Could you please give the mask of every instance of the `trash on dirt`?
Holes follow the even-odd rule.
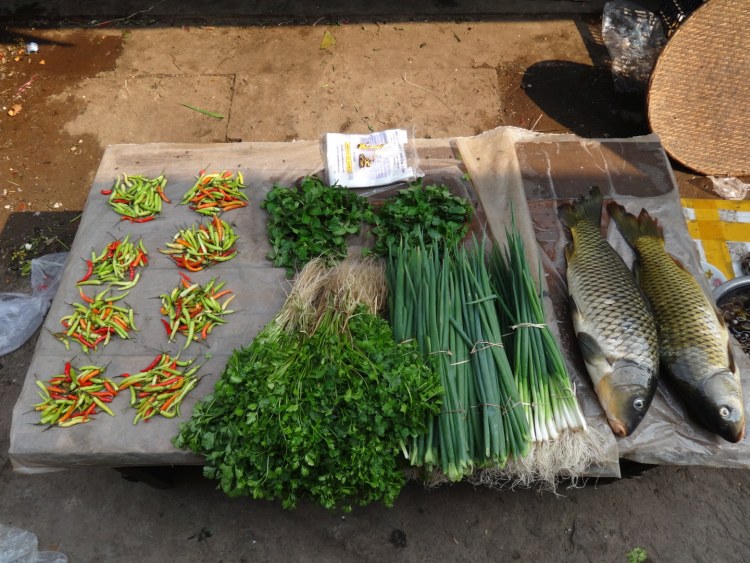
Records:
[[[46,63],[47,62],[43,59],[42,58],[39,62],[40,65],[45,65]]]
[[[333,35],[327,30],[323,33],[323,38],[320,45],[320,50],[328,49],[337,43]]]
[[[39,49],[38,43],[34,42],[28,42],[26,45],[26,52],[29,54],[33,54],[38,53]]]
[[[67,563],[68,559],[66,555],[60,552],[42,551],[38,551],[38,540],[36,535],[28,531],[18,528],[0,524],[0,563]]]
[[[22,108],[22,104],[15,104],[9,108],[7,112],[8,115],[12,117],[16,115],[21,112]]]
[[[208,116],[217,119],[224,119],[223,115],[219,113],[195,107],[187,104],[181,103],[180,105],[197,112]]]
[[[715,193],[724,199],[733,200],[744,200],[750,188],[750,184],[742,181],[742,180],[736,177],[715,177],[709,176]]]
[[[612,60],[612,73],[616,91],[625,93],[640,93],[645,91],[653,67],[666,39],[662,24],[658,15],[629,0],[611,0],[604,5],[602,21],[602,37]]]
[[[10,353],[25,343],[42,323],[59,284],[68,253],[64,252],[42,256],[31,261],[31,277],[32,295],[16,293],[0,293],[0,356]],[[3,528],[0,524],[0,553],[2,553],[3,537]],[[4,561],[0,555],[0,563]]]
[[[36,78],[36,74],[35,74],[27,81],[19,87],[14,96],[16,98],[20,97],[21,94],[29,88]]]

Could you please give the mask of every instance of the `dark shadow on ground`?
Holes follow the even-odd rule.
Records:
[[[53,20],[52,25],[59,25],[62,19],[72,23],[95,25],[147,25],[182,19],[204,20],[219,24],[223,21],[230,25],[246,25],[292,23],[350,23],[362,20],[404,21],[428,19],[435,20],[452,20],[463,17],[489,19],[508,16],[545,16],[579,14],[600,14],[605,0],[417,0],[413,2],[404,2],[397,0],[376,0],[365,2],[358,0],[322,0],[315,2],[300,0],[260,0],[253,2],[238,0],[215,0],[207,2],[203,0],[61,0],[46,2],[35,0],[7,0],[0,4],[0,19],[34,22],[41,27],[47,27],[47,20]]]
[[[628,137],[650,133],[646,117],[645,100],[641,97],[621,94],[615,91],[610,70],[605,67],[593,66],[567,61],[551,60],[537,63],[529,67],[524,74],[523,88],[527,96],[537,104],[539,108],[565,128],[582,137]]]

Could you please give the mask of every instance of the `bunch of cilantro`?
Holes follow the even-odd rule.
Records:
[[[467,199],[452,194],[448,187],[438,184],[424,185],[418,181],[391,198],[387,199],[376,212],[375,225],[371,231],[375,238],[375,244],[371,252],[382,257],[387,255],[389,247],[401,244],[412,245],[423,242],[427,245],[437,242],[442,248],[456,246],[467,233],[469,222],[473,215],[473,206]]]
[[[302,179],[297,186],[291,188],[275,185],[260,205],[270,215],[267,226],[268,238],[272,248],[268,256],[275,266],[285,268],[290,277],[311,259],[322,256],[332,263],[347,256],[346,240],[349,235],[358,234],[363,223],[371,223],[374,219],[369,202],[349,189],[338,186],[329,186],[313,175]]]
[[[351,509],[352,502],[364,505],[377,500],[391,506],[405,482],[398,458],[400,449],[410,436],[424,434],[428,418],[437,414],[442,390],[437,375],[411,343],[396,344],[389,323],[359,306],[352,316],[329,309],[312,335],[283,330],[272,320],[247,347],[234,351],[212,395],[196,405],[191,420],[182,424],[174,445],[205,455],[204,475],[219,482],[219,487],[230,496],[250,496],[257,499],[280,499],[285,508],[293,508],[301,498],[308,498],[328,508]]]
[[[347,237],[360,233],[362,226],[369,224],[375,240],[373,248],[368,253],[385,257],[389,247],[400,243],[413,244],[422,240],[428,245],[435,241],[443,247],[453,246],[461,241],[467,232],[469,222],[473,215],[473,206],[467,199],[452,194],[449,188],[440,184],[423,185],[420,180],[383,202],[379,208],[373,209],[367,199],[346,188],[326,185],[318,177],[304,177],[297,186],[290,188],[275,185],[260,206],[267,211],[269,217],[267,226],[268,238],[272,248],[268,256],[275,266],[285,268],[290,277],[312,259],[322,255],[331,264],[347,256]]]

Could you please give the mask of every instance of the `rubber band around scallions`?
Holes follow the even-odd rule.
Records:
[[[121,220],[127,220],[133,223],[141,223],[153,220],[162,210],[162,203],[171,203],[170,199],[166,196],[164,190],[167,184],[167,179],[163,174],[153,178],[148,178],[142,175],[132,175],[122,174],[117,177],[111,189],[101,191],[102,195],[109,195],[109,206],[121,216]]]
[[[199,214],[211,216],[223,212],[248,206],[248,197],[242,190],[246,189],[241,172],[237,171],[236,175],[227,170],[220,172],[207,173],[201,169],[197,182],[184,194],[181,204],[187,205]]]
[[[219,262],[224,262],[229,260],[237,254],[234,244],[239,237],[234,232],[230,224],[215,215],[209,223],[197,223],[179,230],[174,236],[171,242],[165,244],[166,248],[160,249],[161,253],[169,255],[178,267],[194,272],[202,270]]]

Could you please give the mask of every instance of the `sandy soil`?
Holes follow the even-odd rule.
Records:
[[[234,25],[224,22],[133,19],[103,28],[80,21],[9,22],[0,35],[0,268],[5,290],[29,291],[22,264],[32,257],[64,249],[73,241],[78,217],[104,148],[110,143],[272,141],[316,138],[328,130],[360,132],[394,126],[414,126],[418,136],[435,137],[474,134],[502,124],[546,131],[571,131],[583,136],[627,136],[648,133],[642,100],[614,93],[603,47],[596,41],[598,20],[590,16],[536,17],[464,18],[400,22],[315,22],[304,25]],[[744,561],[747,557],[746,523],[750,476],[747,471],[678,467],[658,467],[632,478],[562,490],[556,495],[528,490],[498,491],[459,485],[432,490],[408,485],[394,507],[372,506],[341,515],[304,503],[293,511],[283,511],[278,503],[226,498],[194,468],[178,468],[166,476],[172,487],[160,489],[127,480],[110,468],[86,468],[29,477],[13,473],[7,454],[10,415],[37,340],[33,338],[18,350],[0,359],[0,522],[36,532],[42,548],[64,551],[72,561],[269,561],[274,560],[395,561],[625,561],[633,548],[644,548],[652,561]],[[681,190],[706,195],[704,178],[676,169]],[[184,108],[182,102],[224,114],[218,121]],[[29,39],[39,42],[40,52],[32,56],[19,52]],[[337,38],[333,49],[319,49],[325,29]],[[20,103],[21,112],[10,118],[6,110]]]

